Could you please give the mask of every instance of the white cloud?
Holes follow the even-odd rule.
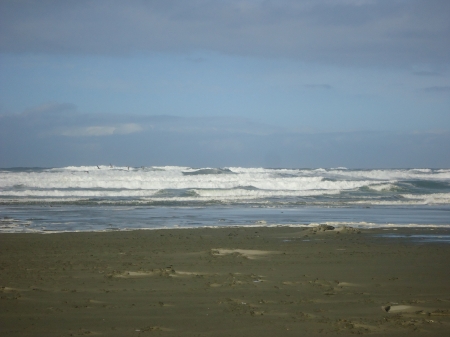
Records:
[[[123,135],[135,133],[143,131],[143,129],[140,125],[133,123],[126,124],[122,124],[114,126],[94,126],[82,127],[67,129],[57,134],[70,137],[83,137],[102,136],[119,135]]]
[[[116,128],[114,132],[116,134],[129,134],[143,131],[143,128],[138,124],[133,123],[129,123],[127,124],[123,124],[117,127]]]

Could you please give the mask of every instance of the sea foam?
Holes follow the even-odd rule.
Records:
[[[450,182],[450,169],[393,169],[355,170],[339,168],[333,169],[277,169],[230,167],[220,168],[197,168],[170,166],[138,167],[100,165],[43,169],[0,169],[0,203],[6,204],[23,203],[68,203],[73,202],[113,204],[135,203],[139,204],[168,203],[188,205],[197,205],[213,203],[222,203],[280,205],[331,205],[366,204],[370,205],[427,204],[449,204]]]

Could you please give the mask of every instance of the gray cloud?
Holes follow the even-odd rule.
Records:
[[[27,109],[22,112],[22,114],[27,115],[40,115],[45,114],[43,115],[56,114],[71,113],[75,112],[77,108],[75,104],[67,103],[47,102],[38,106],[32,107]]]
[[[418,65],[413,65],[412,69],[412,73],[415,75],[420,76],[441,76],[445,74],[446,70],[444,66],[439,65],[421,64],[416,64]]]
[[[425,92],[432,93],[450,93],[450,86],[431,86],[423,89]]]
[[[170,51],[175,52],[188,52],[196,50],[209,50],[232,54],[268,57],[285,57],[308,61],[366,65],[399,65],[423,63],[448,63],[450,51],[448,40],[450,33],[450,2],[446,0],[392,0],[386,1],[352,0],[243,0],[218,1],[214,0],[94,1],[58,1],[54,0],[32,1],[19,1],[5,0],[0,3],[0,51],[18,53],[31,52],[123,55],[133,53]]]
[[[419,76],[438,76],[443,75],[440,72],[436,71],[420,70],[416,70],[418,71],[413,71],[413,74]]]
[[[306,88],[313,89],[322,89],[329,90],[333,88],[331,85],[327,84],[309,84],[305,85]]]
[[[268,135],[285,129],[254,122],[247,118],[235,117],[198,117],[188,118],[175,116],[161,115],[94,114],[82,113],[77,111],[77,107],[70,103],[63,103],[51,102],[28,108],[21,113],[0,115],[0,119],[3,123],[4,131],[18,129],[20,133],[28,135],[34,134],[40,137],[53,137],[57,136],[72,137],[96,137],[121,136],[143,132],[154,132],[170,133],[177,137],[183,134],[197,134],[201,135],[220,134]]]

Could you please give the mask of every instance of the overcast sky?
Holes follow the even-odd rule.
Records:
[[[450,0],[201,0],[55,1],[1,0],[0,8],[0,167],[114,164],[138,166],[147,165],[304,167],[450,167]]]

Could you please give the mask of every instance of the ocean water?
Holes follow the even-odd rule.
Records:
[[[0,169],[0,232],[49,232],[119,230],[143,228],[175,228],[209,226],[275,226],[279,225],[306,226],[328,223],[336,226],[373,227],[407,226],[412,227],[450,227],[450,169],[381,169],[355,170],[342,168],[324,169],[278,169],[233,167],[221,168],[196,168],[172,166],[158,167],[135,167],[84,166],[56,168],[22,168]]]

